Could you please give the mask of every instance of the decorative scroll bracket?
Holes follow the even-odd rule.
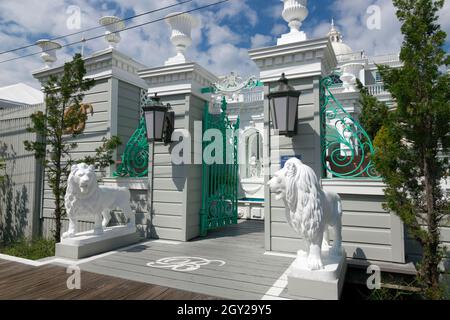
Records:
[[[126,146],[123,154],[121,157],[121,163],[117,169],[113,174],[113,177],[143,177],[148,176],[149,156],[148,152],[149,148],[145,119],[142,113],[142,107],[140,113],[140,121],[138,127],[131,137]],[[146,103],[148,98],[146,90],[141,90],[141,107]]]
[[[322,79],[320,85],[320,96],[321,106],[320,110],[321,118],[321,141],[322,165],[328,177],[349,179],[360,178],[380,179],[380,175],[376,172],[372,158],[375,152],[371,139],[362,127],[344,108],[331,92],[330,89],[335,82],[335,76],[331,75]]]

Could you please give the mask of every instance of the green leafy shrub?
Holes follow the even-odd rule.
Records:
[[[37,260],[48,257],[54,256],[55,252],[55,242],[52,238],[51,240],[45,239],[37,239],[31,240],[23,239],[17,242],[2,246],[0,244],[0,253],[17,257],[33,260]]]

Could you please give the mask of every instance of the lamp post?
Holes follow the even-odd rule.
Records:
[[[174,130],[174,125],[175,115],[171,108],[170,104],[164,105],[160,102],[160,98],[156,95],[146,104],[142,108],[144,113],[145,121],[146,119],[147,137],[148,141],[163,142],[166,144],[170,143],[172,134]]]
[[[278,81],[277,87],[268,94],[271,118],[274,128],[278,130],[280,135],[293,136],[297,134],[298,110],[298,103],[301,92],[289,85],[284,73]]]
[[[171,138],[174,128],[175,113],[171,109],[171,104],[163,105],[156,93],[155,96],[149,100],[146,104],[141,107],[145,118],[148,143],[148,158],[149,156],[148,165],[148,183],[147,206],[150,220],[146,224],[153,224],[153,171],[154,149],[154,142],[162,142],[166,145],[171,142]]]

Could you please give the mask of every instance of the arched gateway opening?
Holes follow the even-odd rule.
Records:
[[[210,231],[231,225],[239,225],[239,227],[250,227],[250,230],[261,232],[261,238],[264,231],[263,223],[264,183],[263,134],[264,125],[263,120],[264,99],[263,84],[253,76],[245,80],[232,72],[229,76],[223,77],[211,87],[202,89],[202,93],[210,95],[210,100],[205,106],[203,122],[202,204],[200,215],[200,236],[206,236]],[[220,138],[209,138],[215,133],[220,134]]]

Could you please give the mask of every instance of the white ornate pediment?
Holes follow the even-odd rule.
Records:
[[[231,71],[230,75],[221,77],[220,76],[219,81],[214,84],[214,87],[217,94],[231,94],[236,93],[244,89],[250,89],[256,87],[258,83],[256,76],[252,76],[245,80],[240,76]]]

